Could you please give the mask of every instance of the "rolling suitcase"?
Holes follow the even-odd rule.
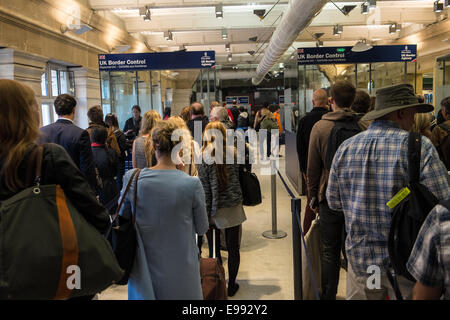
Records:
[[[216,238],[215,229],[213,229],[213,258],[200,258],[200,268],[201,280],[203,295],[204,300],[227,300],[227,289],[225,276],[225,272],[223,267],[216,257],[216,244],[215,246]]]

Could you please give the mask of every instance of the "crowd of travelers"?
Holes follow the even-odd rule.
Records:
[[[88,128],[82,129],[74,123],[77,107],[77,99],[67,94],[59,95],[53,103],[58,119],[55,123],[39,128],[38,105],[33,91],[27,86],[13,80],[0,80],[0,95],[5,98],[0,102],[0,118],[2,143],[0,147],[0,201],[7,200],[30,187],[29,173],[34,161],[41,167],[38,186],[50,184],[60,186],[67,200],[84,219],[109,241],[112,248],[118,244],[120,239],[114,236],[122,221],[134,221],[138,242],[134,266],[127,276],[129,299],[203,299],[199,259],[204,242],[203,235],[207,236],[210,253],[222,264],[221,250],[228,250],[228,282],[226,295],[234,296],[239,288],[237,279],[240,262],[240,244],[242,233],[242,224],[246,219],[240,180],[241,164],[238,164],[236,147],[229,146],[223,141],[223,161],[211,164],[194,162],[195,156],[220,146],[209,134],[209,129],[219,130],[226,140],[225,129],[248,130],[254,123],[249,111],[234,104],[230,109],[224,108],[216,101],[211,104],[210,117],[206,116],[204,106],[196,101],[172,117],[170,108],[165,108],[163,116],[151,109],[143,114],[139,105],[132,106],[132,114],[121,131],[117,116],[111,112],[104,117],[102,107],[97,105],[89,108],[86,115],[89,121]],[[225,164],[227,152],[235,155],[235,164]],[[176,159],[172,158],[173,149],[179,144],[183,146]],[[265,122],[277,123],[269,113],[265,111]],[[173,141],[174,132],[182,130],[181,139]],[[132,158],[132,169],[127,171],[125,161]],[[41,145],[43,149],[42,160],[35,156]],[[195,141],[196,126],[200,128],[200,139]],[[92,294],[77,299],[93,299]],[[0,296],[13,297],[1,291]],[[112,284],[120,279],[110,279]]]
[[[336,300],[341,267],[347,271],[346,284],[346,299],[431,299],[450,298],[450,243],[447,238],[450,231],[450,189],[449,185],[450,123],[450,96],[440,102],[441,119],[433,116],[434,106],[424,103],[423,98],[415,95],[413,86],[406,84],[396,85],[378,89],[374,100],[365,92],[344,81],[337,81],[329,90],[319,89],[314,92],[312,101],[313,109],[299,120],[297,134],[297,148],[301,173],[307,187],[307,201],[303,223],[303,234],[308,234],[317,223],[317,231],[320,235],[320,298],[324,300]],[[373,270],[379,270],[378,284],[375,289],[368,287]]]
[[[76,98],[66,94],[57,97],[54,106],[58,119],[55,123],[39,128],[39,112],[35,95],[29,87],[13,80],[0,80],[0,205],[11,200],[21,201],[17,195],[36,184],[34,192],[42,185],[58,185],[69,201],[69,211],[74,207],[91,227],[106,237],[113,248],[118,243],[113,234],[122,220],[134,222],[137,242],[135,266],[130,270],[128,282],[128,299],[187,300],[200,300],[204,298],[200,268],[201,248],[206,234],[210,257],[215,257],[222,266],[222,248],[228,251],[228,280],[226,296],[233,297],[240,288],[237,280],[240,263],[240,244],[243,224],[247,219],[243,203],[243,191],[240,179],[243,164],[238,164],[236,145],[226,143],[226,130],[271,130],[283,134],[279,106],[266,103],[258,111],[239,107],[236,100],[228,109],[216,101],[211,103],[208,117],[202,103],[196,102],[182,109],[180,115],[171,115],[171,108],[165,108],[163,116],[153,110],[142,113],[140,105],[132,106],[132,116],[121,131],[117,116],[111,113],[104,116],[102,106],[92,106],[87,112],[89,127],[83,130],[74,123],[77,106]],[[349,83],[338,81],[328,90],[320,89],[313,93],[313,109],[298,121],[297,148],[301,172],[307,186],[307,202],[302,229],[306,235],[317,220],[321,238],[321,300],[336,300],[341,266],[347,270],[347,299],[395,299],[399,290],[405,299],[450,299],[450,218],[449,199],[450,141],[450,96],[441,102],[441,120],[434,119],[432,106],[419,101],[412,86],[405,84],[378,89],[375,100]],[[407,273],[394,275],[394,282],[390,276],[390,235],[394,210],[412,211],[417,202],[404,206],[399,196],[405,188],[417,198],[428,189],[433,205],[431,212],[424,212],[423,224],[406,262]],[[368,271],[373,265],[381,269],[379,286],[375,289],[367,288]],[[197,163],[193,160],[199,155],[216,155],[221,153],[222,161]],[[221,145],[211,134],[211,130],[221,132],[224,139]],[[133,169],[126,171],[125,160],[131,156]],[[180,143],[184,146],[175,159],[171,156]],[[414,167],[411,163],[415,150],[412,145],[418,146]],[[226,154],[234,154],[234,162],[225,161]],[[38,168],[36,179],[32,180],[33,168]],[[0,290],[0,297],[9,297],[8,292]],[[180,140],[173,139],[175,132],[181,132]],[[416,181],[411,167],[419,170]],[[91,295],[81,298],[92,299]]]

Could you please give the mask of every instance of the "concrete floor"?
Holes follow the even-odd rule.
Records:
[[[294,300],[292,237],[291,208],[290,198],[281,180],[277,177],[277,205],[278,229],[287,233],[287,237],[275,240],[267,239],[262,236],[263,232],[272,229],[270,185],[270,176],[261,175],[256,165],[253,170],[259,177],[263,198],[263,203],[255,207],[244,207],[248,219],[243,225],[243,230],[241,246],[241,264],[237,279],[240,289],[231,300]],[[127,300],[127,286],[113,286],[99,295],[99,300]],[[345,287],[346,273],[342,268],[337,299],[345,299]],[[280,172],[287,181],[284,168],[285,160],[283,147],[281,151],[282,156],[280,160]],[[226,275],[228,275],[227,266],[227,253],[222,251]],[[306,201],[306,197],[301,197],[302,201],[303,212]],[[203,255],[207,253],[207,244],[204,244]]]

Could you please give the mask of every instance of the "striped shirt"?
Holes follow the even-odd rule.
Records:
[[[418,236],[407,265],[408,270],[414,278],[425,286],[434,287],[442,287],[445,291],[445,299],[450,300],[450,211],[442,205],[437,205],[431,212],[424,223]]]
[[[408,159],[407,154],[409,133],[403,130],[394,122],[383,120],[375,120],[367,130],[343,142],[336,152],[330,172],[326,195],[329,206],[332,210],[339,210],[344,212],[347,235],[346,248],[348,259],[355,273],[359,276],[367,276],[367,268],[373,264],[383,269],[388,260],[388,253],[387,244],[390,227],[392,210],[386,204],[408,181]],[[437,151],[428,138],[422,137],[421,157],[420,166],[421,170],[420,181],[426,187],[436,196],[439,201],[446,199],[450,193],[448,175],[443,163],[439,159]]]

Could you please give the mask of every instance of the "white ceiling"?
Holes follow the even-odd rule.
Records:
[[[288,1],[282,1],[270,0],[247,1],[237,0],[208,1],[188,0],[166,0],[158,1],[136,0],[90,0],[91,7],[98,11],[106,10],[115,14],[123,20],[128,32],[132,34],[144,36],[150,48],[159,51],[177,51],[183,44],[188,51],[207,50],[215,50],[218,64],[258,63],[272,35],[288,6]],[[306,30],[300,34],[290,50],[286,51],[287,56],[294,52],[294,48],[315,46],[316,41],[311,34],[318,33],[325,33],[321,38],[325,46],[335,46],[353,45],[359,40],[379,41],[389,39],[393,40],[409,33],[417,31],[429,24],[436,22],[440,14],[433,12],[433,0],[400,1],[377,1],[377,7],[365,15],[361,14],[361,5],[364,1],[342,1],[336,0],[335,4],[341,8],[345,5],[358,5],[347,17],[341,13],[333,3],[329,2]],[[151,14],[151,21],[144,21],[139,14],[139,7],[150,6]],[[402,31],[389,35],[389,24],[394,22],[401,23]],[[223,4],[223,19],[217,19],[215,13],[215,4]],[[333,36],[333,27],[337,23],[344,27],[343,32],[339,37]],[[266,9],[266,17],[262,20],[252,12],[256,9]],[[227,61],[228,52],[224,49],[227,43],[231,43],[232,62]],[[163,32],[172,31],[173,41],[165,40]],[[222,29],[228,30],[228,40],[222,40]],[[256,51],[255,55],[250,55],[247,51]],[[256,43],[248,38],[257,37]]]

